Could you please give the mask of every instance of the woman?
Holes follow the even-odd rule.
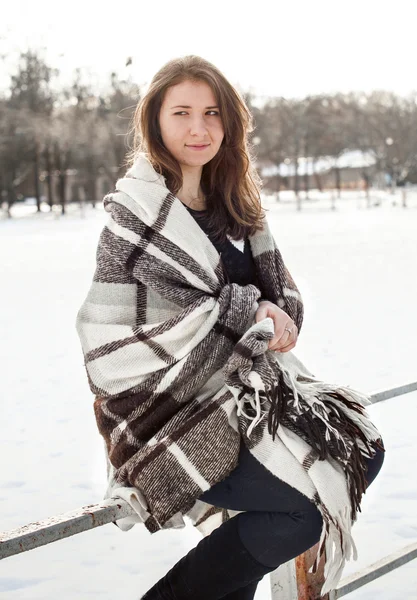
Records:
[[[185,526],[183,515],[188,516],[205,537],[142,597],[147,599],[251,600],[262,576],[321,541],[315,567],[324,549],[327,557],[324,592],[338,584],[345,560],[357,551],[350,533],[362,495],[383,465],[383,441],[363,407],[370,400],[358,391],[319,381],[289,352],[295,347],[302,322],[302,299],[270,232],[260,201],[260,183],[253,165],[247,134],[253,130],[251,115],[239,94],[216,67],[199,57],[189,56],[167,62],[155,76],[134,115],[135,143],[126,176],[117,182],[116,190],[103,199],[110,218],[100,237],[93,284],[76,318],[99,430],[105,440],[109,484],[106,496],[124,497],[136,511],[135,518],[115,521],[123,530],[142,520],[151,534],[164,528]],[[334,544],[340,551],[332,559]]]

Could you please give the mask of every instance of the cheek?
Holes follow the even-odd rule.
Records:
[[[164,118],[163,115],[160,119],[160,127],[163,137],[167,138],[172,138],[175,134],[175,133],[178,128],[178,122],[168,118]]]
[[[222,137],[224,137],[224,130],[223,125],[220,121],[219,123],[217,123],[215,130],[217,136]]]
[[[178,127],[171,123],[164,127],[162,123],[162,138],[166,146],[171,146],[180,140],[181,136],[182,136],[181,132]]]
[[[185,130],[184,125],[179,122],[171,122],[169,126],[168,131],[169,139],[174,142],[176,141],[180,141],[184,136]]]

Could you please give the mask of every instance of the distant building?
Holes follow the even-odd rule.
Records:
[[[298,164],[299,189],[303,190],[305,186],[304,179],[307,173],[309,177],[309,188],[318,188],[327,189],[336,187],[336,169],[339,170],[341,188],[353,189],[363,187],[365,178],[372,179],[376,173],[375,165],[376,161],[371,152],[365,153],[359,150],[351,150],[345,152],[337,158],[331,157],[322,157],[316,160],[311,158],[299,157]],[[266,187],[276,190],[279,176],[281,189],[294,189],[295,171],[295,164],[289,160],[277,166],[264,162],[257,167]]]

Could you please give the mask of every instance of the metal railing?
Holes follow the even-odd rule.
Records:
[[[106,524],[126,516],[133,515],[134,511],[127,502],[119,498],[111,498],[100,503],[85,506],[73,511],[64,513],[5,532],[0,532],[0,560]],[[313,562],[317,548],[313,547],[298,557],[280,566],[270,574],[272,600],[318,600],[323,580],[323,568],[325,557],[324,555],[315,574],[307,573]],[[417,543],[414,543],[354,574],[341,580],[337,588],[325,596],[322,600],[336,600],[408,562],[417,557]],[[370,394],[372,404],[412,392],[417,390],[417,381],[400,386],[374,392]]]

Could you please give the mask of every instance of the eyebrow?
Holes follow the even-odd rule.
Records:
[[[171,107],[171,109],[178,108],[185,108],[189,109],[193,107],[186,105],[176,105],[178,106]],[[219,106],[209,106],[205,108],[208,109],[212,109],[219,108]]]

